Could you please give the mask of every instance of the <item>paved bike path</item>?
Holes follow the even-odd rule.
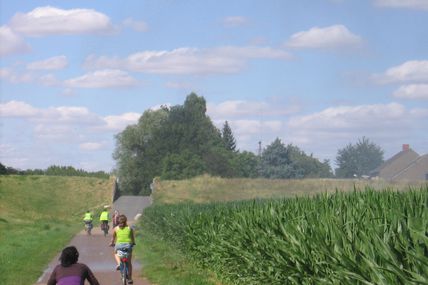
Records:
[[[88,236],[84,230],[77,234],[69,243],[69,245],[75,245],[79,252],[79,262],[87,264],[97,278],[101,285],[116,285],[120,284],[120,275],[119,271],[115,271],[116,264],[113,255],[113,250],[109,245],[111,238],[111,229],[109,235],[105,238],[99,227],[92,229],[92,235]],[[134,216],[141,213],[145,207],[149,206],[151,202],[149,197],[124,196],[119,198],[114,204],[112,208],[117,209],[129,217],[129,224],[132,225]],[[141,265],[134,256],[133,258],[133,279],[135,285],[151,285],[149,281],[141,277]],[[54,268],[58,264],[59,253],[49,264],[47,268],[37,282],[36,285],[46,284],[49,277]]]

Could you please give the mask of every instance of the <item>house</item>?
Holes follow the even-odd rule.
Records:
[[[427,154],[421,156],[410,148],[408,144],[403,144],[402,151],[401,151],[386,161],[381,165],[370,173],[371,178],[378,178],[383,179],[389,181],[401,181],[405,180],[407,181],[428,180],[428,154]]]

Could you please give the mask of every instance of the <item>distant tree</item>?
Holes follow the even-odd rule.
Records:
[[[0,175],[4,175],[8,174],[7,171],[7,167],[1,163],[0,164]]]
[[[307,155],[296,146],[290,145],[285,146],[278,137],[273,143],[266,147],[266,149],[262,152],[260,164],[260,173],[262,177],[276,179],[280,178],[284,179],[289,178],[309,178],[328,177],[332,176],[331,169],[327,160],[322,163],[317,159]]]
[[[236,141],[234,137],[231,129],[228,123],[228,121],[225,121],[222,131],[222,139],[224,144],[226,148],[227,149],[231,151],[236,151]]]
[[[330,164],[328,160],[324,160],[324,162],[320,162],[319,160],[315,158],[311,155],[308,155],[297,147],[290,144],[287,147],[292,166],[291,168],[294,172],[292,175],[296,178],[310,178],[329,177],[333,177],[332,170]]]
[[[262,152],[261,161],[260,168],[261,166],[260,173],[262,177],[269,178],[277,179],[280,178],[288,178],[289,169],[288,169],[291,162],[286,148],[279,138],[276,138],[271,144],[267,146],[265,150]]]
[[[239,152],[234,155],[231,162],[232,166],[234,170],[235,176],[240,177],[253,178],[258,177],[259,162],[260,160],[258,156],[251,152],[245,151],[241,152]]]
[[[370,172],[379,166],[383,163],[383,156],[384,152],[381,147],[372,142],[370,142],[368,138],[364,137],[363,138],[358,140],[358,141],[355,145],[349,144],[343,148],[338,150],[338,153],[336,159],[336,163],[338,167],[335,172],[337,177],[346,178],[350,178],[355,176],[369,175]]]

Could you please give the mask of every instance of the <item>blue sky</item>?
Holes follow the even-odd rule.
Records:
[[[329,159],[334,167],[337,150],[365,136],[385,150],[385,160],[400,151],[404,143],[420,154],[428,154],[428,0],[349,0],[181,1],[164,0],[114,1],[0,1],[0,163],[17,168],[45,168],[51,165],[69,165],[91,171],[100,170],[111,171],[114,167],[112,156],[115,146],[114,136],[122,131],[127,125],[134,124],[145,110],[163,105],[181,105],[189,93],[194,92],[206,98],[209,116],[220,129],[227,119],[232,128],[239,149],[257,152],[259,140],[264,147],[278,137],[286,144],[291,143],[320,159]]]

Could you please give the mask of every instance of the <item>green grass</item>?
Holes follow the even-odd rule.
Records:
[[[41,275],[45,267],[77,231],[82,229],[81,219],[86,209],[96,209],[111,201],[112,180],[83,177],[35,176],[0,176],[0,268],[1,284],[5,285],[20,284],[34,284]]]
[[[205,175],[188,180],[172,181],[162,181],[158,179],[155,180],[155,190],[153,194],[155,204],[160,204],[164,203],[171,204],[186,202],[202,203],[234,201],[241,200],[249,200],[257,198],[289,198],[297,196],[310,196],[321,193],[340,191],[351,191],[355,188],[359,189],[363,189],[367,186],[374,190],[386,189],[405,190],[411,187],[420,187],[428,184],[424,181],[412,183],[402,182],[390,183],[380,180],[374,181],[370,180],[346,179],[348,180],[332,179],[289,179],[285,180],[253,179],[237,179],[239,178],[227,179]]]
[[[144,232],[142,237],[140,236],[137,237],[140,246],[137,247],[138,252],[137,253],[142,261],[143,275],[149,279],[153,284],[172,285],[214,285],[225,284],[218,281],[213,274],[198,266],[193,262],[184,256],[184,254],[164,240],[149,232]]]

